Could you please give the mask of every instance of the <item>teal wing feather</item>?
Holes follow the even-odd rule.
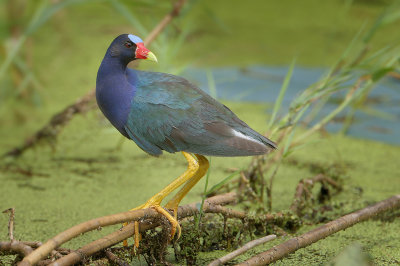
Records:
[[[170,152],[185,151],[206,155],[225,156],[238,156],[260,154],[266,153],[272,146],[270,141],[250,128],[225,106],[218,102],[185,79],[172,75],[161,73],[135,71],[136,77],[135,81],[136,92],[132,101],[131,110],[125,128],[129,136],[145,151],[153,155],[160,155],[163,150]],[[256,141],[243,140],[233,134],[233,129]]]

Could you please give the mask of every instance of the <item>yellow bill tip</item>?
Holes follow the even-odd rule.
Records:
[[[147,58],[145,59],[156,62],[157,64],[158,62],[157,58],[150,50],[148,54],[147,53]]]

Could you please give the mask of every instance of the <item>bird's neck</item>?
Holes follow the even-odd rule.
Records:
[[[125,62],[119,58],[118,57],[114,57],[110,55],[107,53],[104,58],[99,69],[98,76],[99,78],[99,73],[101,77],[111,77],[117,75],[125,75],[126,69],[129,62]]]
[[[96,94],[97,102],[101,110],[109,120],[123,135],[127,136],[124,127],[129,114],[132,99],[135,93],[135,86],[128,82],[126,73],[127,67],[127,63],[121,62],[118,58],[105,55],[105,58],[104,58],[98,71],[96,85]]]

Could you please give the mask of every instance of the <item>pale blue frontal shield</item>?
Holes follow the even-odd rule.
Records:
[[[136,44],[139,43],[143,43],[143,40],[139,37],[135,35],[129,34],[128,37],[132,42]]]

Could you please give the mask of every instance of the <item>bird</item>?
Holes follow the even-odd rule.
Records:
[[[274,142],[252,129],[227,107],[184,78],[170,74],[165,73],[142,71],[129,68],[128,64],[132,61],[140,59],[157,62],[157,58],[150,50],[146,48],[142,39],[134,34],[121,34],[114,39],[108,48],[98,70],[96,82],[96,98],[99,108],[112,125],[124,136],[133,141],[145,152],[153,156],[159,156],[165,151],[171,153],[181,152],[187,161],[188,166],[185,172],[166,187],[152,197],[145,203],[131,210],[152,208],[166,217],[171,224],[171,240],[177,232],[179,238],[181,231],[177,218],[177,211],[180,202],[190,190],[206,173],[209,167],[209,162],[205,156],[221,156],[226,157],[264,155],[278,147]],[[165,205],[161,207],[162,200],[168,195],[180,187],[182,187]],[[140,236],[138,232],[139,224],[135,221],[135,247],[139,245]],[[166,209],[173,210],[172,216]]]

